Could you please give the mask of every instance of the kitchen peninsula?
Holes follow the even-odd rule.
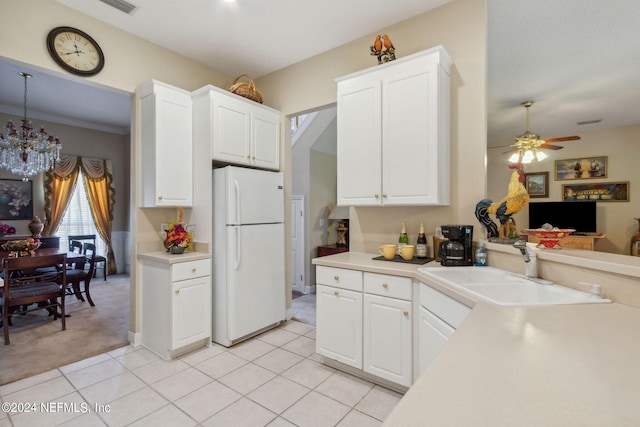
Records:
[[[438,425],[639,425],[640,409],[637,404],[637,388],[640,383],[640,373],[636,368],[640,355],[640,288],[640,265],[632,257],[624,262],[613,262],[607,255],[586,251],[566,250],[560,251],[541,250],[537,252],[541,276],[567,286],[579,287],[578,280],[601,284],[604,296],[613,300],[611,304],[588,304],[524,307],[506,307],[480,301],[464,300],[473,309],[437,357],[413,383],[406,394],[384,423],[389,426]],[[376,255],[352,252],[314,259],[314,264],[326,267],[411,277],[415,286],[421,279],[416,266],[371,260]],[[525,268],[519,255],[511,246],[488,243],[489,262],[496,267],[519,273]],[[455,297],[454,290],[439,289]],[[427,267],[440,265],[432,261]]]

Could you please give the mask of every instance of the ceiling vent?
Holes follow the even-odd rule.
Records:
[[[126,1],[122,0],[100,0],[100,1],[121,11],[127,14],[131,14],[136,8],[136,6]]]

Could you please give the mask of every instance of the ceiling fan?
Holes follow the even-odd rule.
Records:
[[[526,101],[522,103],[526,110],[526,121],[525,132],[515,138],[515,142],[511,145],[511,149],[503,153],[504,155],[511,152],[515,153],[510,157],[509,161],[513,163],[529,163],[535,158],[539,161],[547,157],[540,149],[545,149],[558,150],[564,148],[560,146],[549,144],[552,142],[563,142],[576,140],[580,140],[580,136],[571,136],[546,139],[540,139],[539,135],[531,132],[529,129],[529,108],[533,105],[533,101]]]

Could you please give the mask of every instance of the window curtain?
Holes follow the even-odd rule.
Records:
[[[45,206],[46,224],[45,231],[46,235],[53,235],[57,230],[67,208],[75,188],[79,171],[82,170],[84,184],[93,219],[97,230],[107,247],[107,258],[108,274],[117,274],[117,267],[112,247],[111,232],[111,227],[113,219],[113,209],[115,202],[115,189],[113,185],[112,164],[111,160],[66,156],[62,156],[53,170],[47,172],[45,180]]]
[[[45,215],[46,221],[43,233],[46,236],[53,235],[58,228],[71,199],[76,185],[79,172],[79,165],[77,157],[65,156],[61,156],[55,165],[54,169],[47,171],[45,177]]]

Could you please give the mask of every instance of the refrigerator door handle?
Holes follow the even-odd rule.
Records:
[[[234,270],[238,270],[240,266],[241,261],[242,247],[241,249],[240,227],[234,227],[235,229],[235,238],[236,242],[235,265]]]
[[[240,199],[241,201],[240,192],[240,188],[239,184],[237,180],[234,180],[235,194],[236,219],[235,224],[240,224],[240,217],[241,219],[240,210],[240,205],[241,207]]]

